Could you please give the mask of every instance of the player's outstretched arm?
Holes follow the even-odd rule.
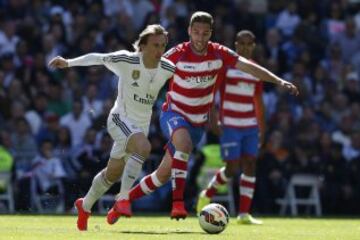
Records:
[[[284,80],[272,73],[268,70],[246,59],[242,57],[239,57],[236,66],[239,70],[246,72],[264,81],[265,81],[277,84],[288,90],[291,94],[297,95],[300,93],[299,92],[296,86],[289,82],[285,80]]]
[[[66,59],[60,56],[58,56],[54,58],[49,62],[49,66],[55,68],[65,68],[75,66],[86,66],[99,65],[103,65],[105,60],[109,55],[110,54],[90,53],[76,58],[70,59]]]

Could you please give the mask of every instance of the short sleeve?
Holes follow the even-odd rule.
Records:
[[[225,46],[219,44],[218,46],[217,44],[216,50],[221,57],[224,63],[224,67],[225,66],[233,68],[236,64],[238,60],[239,56],[236,52]]]
[[[169,60],[173,63],[176,64],[179,60],[179,59],[182,54],[181,46],[179,45],[177,46],[176,46],[168,50],[163,56],[164,57]]]

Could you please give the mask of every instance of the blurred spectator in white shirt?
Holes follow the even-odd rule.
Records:
[[[72,108],[72,111],[65,115],[60,119],[60,124],[69,128],[71,133],[72,145],[73,147],[79,145],[81,142],[87,129],[91,126],[91,120],[88,114],[84,113],[83,108],[83,104],[81,100],[74,100]]]

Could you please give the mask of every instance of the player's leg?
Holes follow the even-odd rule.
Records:
[[[210,181],[207,187],[199,193],[196,209],[197,213],[199,214],[203,207],[204,207],[211,202],[211,198],[216,194],[219,187],[227,183],[237,172],[240,168],[240,166],[239,168],[240,161],[234,160],[224,160],[226,164],[225,167],[220,168],[215,174]]]
[[[130,191],[129,196],[130,201],[134,200],[150,193],[167,182],[171,175],[173,179],[172,183],[173,185],[173,205],[171,215],[174,218],[185,218],[187,215],[184,205],[183,198],[187,167],[187,162],[192,146],[190,137],[187,138],[181,135],[186,135],[187,129],[183,128],[179,128],[172,132],[173,139],[176,139],[178,148],[183,150],[173,150],[176,148],[173,143],[168,143],[167,151],[161,163],[156,171],[142,179],[138,185],[137,185]],[[178,143],[183,139],[182,144]]]
[[[149,157],[151,150],[151,145],[144,133],[137,133],[132,136],[129,140],[126,148],[126,152],[131,153],[130,157],[127,160],[122,178],[121,185],[121,189],[119,195],[117,199],[124,199],[129,200],[129,191],[138,177],[142,169],[143,164],[145,160]]]
[[[186,217],[187,213],[184,207],[183,198],[183,194],[185,183],[187,163],[189,155],[192,150],[192,140],[188,130],[190,126],[188,122],[182,116],[175,112],[169,111],[162,112],[160,119],[160,123],[164,136],[168,138],[169,140],[166,153],[158,169],[153,173],[143,178],[138,185],[133,188],[130,192],[130,200],[138,198],[153,191],[164,183],[169,179],[170,175],[173,176],[173,200],[174,198],[172,216]]]
[[[258,141],[259,141],[257,129],[247,129],[245,135],[242,140],[242,154],[243,156],[241,160],[242,162],[242,173],[240,177],[239,186],[240,197],[239,202],[240,206],[239,209],[238,222],[245,224],[262,224],[262,221],[258,220],[254,218],[249,214],[254,194],[256,181],[256,163],[258,151]]]
[[[220,138],[221,154],[222,159],[225,163],[225,167],[219,169],[210,181],[206,189],[200,192],[197,203],[196,208],[197,213],[200,213],[201,209],[210,202],[212,197],[216,194],[218,187],[222,185],[227,183],[229,179],[235,175],[239,169],[240,165],[240,138],[238,134],[236,129],[223,127],[223,132]]]
[[[152,173],[142,178],[140,182],[134,187],[130,190],[129,194],[129,198],[130,202],[137,199],[150,194],[169,180],[171,173],[171,169],[172,159],[168,151],[167,150],[158,168]]]
[[[80,198],[76,200],[75,205],[77,209],[78,213],[78,217],[77,224],[78,229],[82,231],[87,230],[87,225],[88,219],[91,213],[91,209],[94,204],[112,185],[121,175],[122,171],[124,167],[124,163],[123,159],[110,158],[107,167],[98,173],[94,178],[91,186],[84,198]]]
[[[173,133],[172,139],[168,146],[170,149],[172,160],[171,172],[172,182],[172,201],[173,201],[172,205],[171,218],[179,219],[182,218],[186,218],[187,214],[184,203],[184,195],[185,183],[187,175],[187,164],[191,153],[193,148],[192,139],[188,130],[188,128],[178,128]]]
[[[129,200],[129,191],[132,186],[138,177],[141,171],[144,162],[148,157],[150,153],[151,149],[151,145],[144,133],[138,132],[131,135],[126,145],[126,150],[129,154],[126,162],[121,181],[121,186],[120,193],[116,197],[116,201],[112,209],[108,213],[107,218],[108,224],[114,224],[118,219],[121,215],[128,217],[132,216],[131,208],[131,204]]]

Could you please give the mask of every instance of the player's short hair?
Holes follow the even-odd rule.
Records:
[[[214,21],[212,15],[206,12],[202,11],[198,11],[194,13],[193,13],[190,19],[190,27],[192,27],[195,22],[202,23],[204,23],[209,24],[211,29],[213,28]]]
[[[257,40],[256,39],[255,35],[252,31],[248,30],[243,30],[239,31],[236,35],[236,40],[237,40],[242,37],[244,36],[248,36],[252,38],[253,41]]]
[[[140,33],[138,38],[133,44],[135,51],[140,52],[141,50],[140,45],[145,44],[146,44],[150,35],[163,35],[167,38],[165,39],[168,40],[168,33],[165,29],[165,28],[158,24],[152,24],[154,25],[149,25]]]

